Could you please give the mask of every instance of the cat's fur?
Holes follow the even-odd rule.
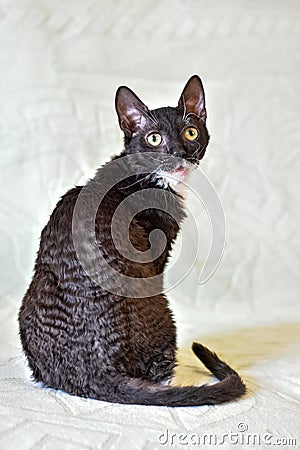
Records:
[[[216,404],[238,398],[245,393],[245,386],[237,373],[201,344],[194,343],[192,348],[195,354],[220,381],[213,385],[178,387],[168,385],[176,364],[176,327],[163,290],[162,279],[159,275],[153,286],[149,283],[149,296],[147,281],[162,273],[181,222],[184,217],[183,198],[177,191],[178,183],[171,180],[176,173],[181,181],[185,176],[191,164],[197,165],[204,154],[209,138],[205,123],[206,117],[204,93],[200,78],[194,75],[186,84],[176,108],[166,107],[150,111],[128,87],[119,87],[116,96],[116,107],[120,125],[125,135],[125,150],[113,160],[121,165],[125,155],[136,155],[131,168],[133,172],[144,170],[143,174],[133,175],[115,184],[105,196],[97,211],[94,232],[86,231],[85,220],[89,213],[88,206],[82,208],[82,230],[88,234],[81,243],[90,260],[90,266],[97,275],[97,281],[83,269],[75,249],[72,234],[72,219],[76,202],[84,188],[79,186],[66,193],[58,203],[42,233],[33,279],[24,298],[19,314],[20,338],[34,378],[49,387],[62,390],[75,395],[118,403],[178,406]],[[132,262],[117,250],[111,236],[111,221],[118,205],[127,197],[149,187],[158,205],[156,209],[143,206],[131,222],[129,232],[131,244],[140,252],[152,251],[148,235],[158,227],[164,234],[168,242],[161,254],[149,262]],[[95,177],[87,183],[89,195],[98,195],[111,173],[108,164],[99,169]],[[103,268],[97,256],[99,251],[113,269],[133,279],[124,290]],[[159,131],[164,141],[157,147],[152,147],[144,137],[151,131]],[[189,125],[195,127],[199,133],[197,140],[189,142],[182,134]],[[121,244],[130,212],[130,203],[120,220]],[[180,163],[167,160],[169,154],[183,158]],[[163,241],[160,233],[152,243],[159,247]],[[166,202],[171,213],[165,212]]]

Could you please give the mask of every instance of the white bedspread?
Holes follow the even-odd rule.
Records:
[[[1,147],[0,272],[0,448],[9,450],[137,449],[194,448],[200,443],[202,448],[247,448],[297,448],[300,444],[299,396],[300,392],[299,235],[299,121],[300,103],[299,0],[169,1],[139,0],[0,0],[0,143]],[[240,372],[249,387],[247,396],[241,400],[219,406],[180,408],[127,406],[82,399],[34,385],[26,376],[16,320],[22,297],[30,281],[40,233],[60,195],[75,184],[83,183],[111,155],[120,151],[122,143],[114,107],[115,89],[122,84],[129,85],[151,108],[176,104],[184,84],[194,72],[202,77],[206,92],[211,142],[202,168],[217,189],[225,211],[227,243],[220,267],[206,284],[198,285],[199,274],[208,249],[206,238],[200,247],[200,255],[188,276],[169,293],[178,326],[181,363],[177,375],[178,384],[199,383],[211,378],[188,349],[194,338],[208,345]],[[190,198],[188,205],[200,224],[206,220],[203,208]],[[182,266],[189,268],[191,263],[187,251],[181,259]],[[191,246],[199,236],[190,235]],[[187,221],[184,232],[189,234]]]

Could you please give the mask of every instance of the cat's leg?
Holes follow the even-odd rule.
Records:
[[[163,350],[159,354],[155,354],[149,359],[147,367],[143,378],[150,380],[154,382],[163,384],[168,385],[171,381],[174,374],[174,370],[176,366],[176,348],[172,346],[168,348]]]

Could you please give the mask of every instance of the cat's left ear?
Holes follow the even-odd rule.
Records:
[[[146,106],[127,86],[122,86],[118,88],[116,94],[115,105],[118,116],[119,121],[119,125],[126,135],[130,136],[137,131],[145,126],[149,112],[148,108]]]
[[[184,108],[184,113],[187,114],[191,113],[198,116],[205,122],[207,117],[205,105],[205,96],[203,86],[201,80],[198,75],[195,75],[190,78],[186,84],[178,102],[178,106]]]

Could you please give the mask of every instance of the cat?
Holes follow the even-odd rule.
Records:
[[[172,379],[176,365],[176,326],[163,289],[163,271],[184,217],[184,198],[180,189],[188,175],[204,156],[209,139],[206,123],[205,95],[200,77],[194,75],[187,81],[176,107],[163,107],[151,111],[128,87],[122,86],[117,89],[115,104],[120,127],[124,134],[124,150],[97,171],[96,175],[83,186],[77,186],[66,193],[59,201],[42,233],[32,281],[23,299],[18,318],[21,343],[34,379],[46,386],[75,395],[114,403],[175,406],[190,406],[221,403],[240,398],[247,390],[240,376],[214,353],[199,343],[193,343],[192,349],[194,353],[219,381],[213,385],[191,386],[173,386]],[[118,219],[112,227],[114,216],[119,211]]]

